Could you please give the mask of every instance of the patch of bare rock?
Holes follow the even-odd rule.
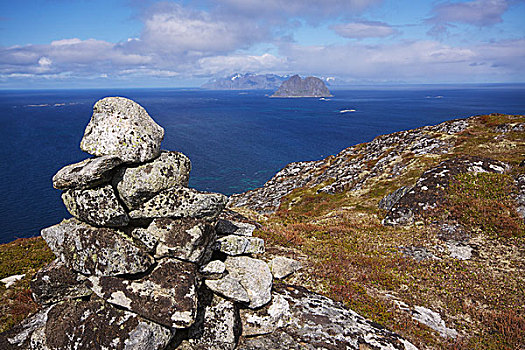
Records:
[[[164,132],[140,105],[126,98],[110,97],[97,102],[80,147],[95,157],[64,167],[53,177],[53,187],[63,190],[63,202],[73,217],[42,230],[42,235],[57,259],[37,273],[31,283],[33,297],[41,306],[40,310],[0,336],[0,348],[41,350],[54,349],[101,349],[137,350],[176,349],[320,349],[415,349],[406,340],[333,301],[302,288],[273,282],[287,277],[302,267],[296,260],[277,257],[268,263],[260,257],[265,251],[263,240],[252,235],[256,227],[235,212],[223,211],[228,199],[222,194],[202,192],[187,187],[191,164],[186,156],[178,152],[159,150]]]

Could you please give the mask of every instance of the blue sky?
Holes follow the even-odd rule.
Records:
[[[123,0],[1,0],[0,5],[0,88],[165,87],[198,86],[208,79],[241,72],[334,76],[354,84],[437,83],[502,83],[525,82],[525,0],[398,0],[207,0],[185,1]]]

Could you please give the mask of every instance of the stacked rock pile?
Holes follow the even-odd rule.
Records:
[[[0,339],[0,347],[10,349],[183,349],[234,349],[241,335],[253,335],[268,333],[287,322],[288,303],[284,298],[272,295],[272,271],[279,279],[299,269],[298,263],[288,258],[277,258],[268,263],[250,256],[264,252],[264,240],[252,236],[255,226],[251,224],[218,218],[228,199],[222,194],[202,192],[187,187],[191,165],[190,161],[183,153],[159,150],[165,132],[139,104],[125,98],[109,97],[97,102],[81,143],[81,149],[95,157],[64,167],[53,177],[53,186],[63,191],[62,198],[67,209],[73,217],[42,231],[42,236],[58,258],[35,276],[31,286],[35,300],[43,306],[41,310],[10,331],[4,340]]]

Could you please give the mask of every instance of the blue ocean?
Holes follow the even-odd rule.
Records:
[[[327,99],[279,99],[267,98],[271,91],[215,91],[170,89],[0,91],[0,244],[19,238],[38,235],[42,228],[55,224],[69,216],[60,199],[60,191],[52,189],[51,177],[62,167],[89,157],[79,149],[79,144],[91,115],[93,105],[98,99],[108,96],[124,96],[139,102],[165,130],[164,149],[181,151],[190,157],[193,166],[190,185],[200,190],[215,191],[229,195],[261,186],[286,164],[296,161],[315,160],[334,154],[351,145],[369,141],[379,135],[438,123],[450,119],[494,112],[516,114],[525,114],[525,85],[488,85],[484,86],[368,88],[333,91],[334,97]]]

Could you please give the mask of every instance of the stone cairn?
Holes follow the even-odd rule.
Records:
[[[16,327],[15,334],[2,346],[15,349],[235,349],[240,335],[254,335],[268,333],[285,324],[288,305],[284,298],[272,297],[272,273],[280,279],[300,268],[297,261],[285,258],[276,258],[268,263],[248,255],[264,253],[264,240],[252,236],[255,226],[249,223],[218,218],[228,201],[223,194],[201,192],[187,187],[191,165],[190,161],[183,153],[159,150],[165,132],[140,105],[128,99],[110,96],[97,102],[81,143],[81,149],[95,157],[62,168],[53,178],[53,187],[63,190],[62,199],[72,217],[42,231],[42,236],[58,258],[38,273],[31,284],[34,299],[43,306],[40,311]]]

